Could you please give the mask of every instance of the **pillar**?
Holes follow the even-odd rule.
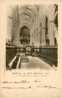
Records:
[[[54,20],[55,14],[54,16],[55,12],[55,8],[54,5],[50,5],[52,6],[48,6],[50,7],[49,10],[48,23],[48,33],[50,44],[50,46],[54,46],[54,33],[55,35],[54,28]]]
[[[45,37],[46,29],[45,25],[46,23],[46,19],[45,14],[42,18],[42,28],[41,41],[41,46],[45,46],[46,45],[46,41]]]

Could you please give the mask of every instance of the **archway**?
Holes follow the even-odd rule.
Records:
[[[30,43],[30,30],[27,26],[23,26],[22,28],[21,26],[20,33],[20,43],[23,45],[29,45]]]

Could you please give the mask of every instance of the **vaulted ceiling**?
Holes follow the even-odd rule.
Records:
[[[21,8],[20,8],[19,12],[20,18],[20,26],[26,25],[27,26],[30,28],[32,27],[35,20],[37,16],[38,10],[39,9],[35,6],[25,6]]]
[[[45,16],[49,17],[47,18],[52,20],[49,21],[53,20],[51,19],[55,17],[54,14],[54,10],[55,10],[53,6],[55,5],[47,5],[49,6],[45,5],[27,5],[21,6],[17,5],[17,6],[10,7],[10,11],[9,9],[8,13],[9,11],[8,15],[9,13],[8,18],[9,22],[8,20],[9,24],[8,22],[9,26],[8,25],[9,29],[8,31],[13,35],[13,39],[14,37],[15,33],[14,35],[15,32],[18,33],[18,28],[22,28],[24,26],[28,27],[30,30],[34,28],[32,27],[34,27],[36,31],[38,26],[39,28],[38,23],[43,23],[41,24],[45,25]],[[11,36],[9,34],[8,32],[8,36]]]

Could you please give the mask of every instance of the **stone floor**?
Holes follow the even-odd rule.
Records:
[[[31,56],[24,56],[23,54],[19,54],[18,56],[18,54],[15,56],[14,57],[10,62],[8,65],[10,69],[15,69],[28,68],[34,68],[47,69],[51,69],[51,66],[38,57],[33,56],[35,57]]]

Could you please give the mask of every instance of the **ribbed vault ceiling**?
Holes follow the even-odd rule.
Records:
[[[36,18],[37,12],[37,7],[36,6],[32,7],[34,6],[29,7],[31,6],[25,6],[21,8],[20,8],[19,12],[20,16],[20,24],[21,26],[25,25],[29,27],[30,29],[32,27],[34,22]]]

